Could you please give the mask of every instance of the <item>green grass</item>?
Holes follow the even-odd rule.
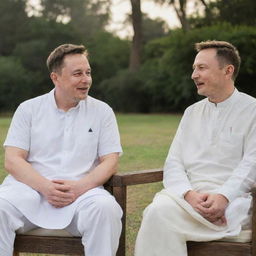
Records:
[[[10,122],[10,118],[6,118],[2,117],[1,119],[0,117],[0,180],[1,182],[6,175],[6,173],[3,169],[3,165],[4,157],[3,148],[2,146],[6,136]]]
[[[181,116],[179,115],[166,115],[156,114],[152,115],[134,114],[118,114],[117,119],[121,136],[121,140],[124,153],[120,159],[119,170],[121,172],[128,172],[132,171],[159,168],[163,166],[170,144],[175,133]],[[128,188],[127,213],[127,232],[126,237],[127,249],[126,247],[127,256],[132,256],[136,237],[141,221],[143,209],[152,201],[154,194],[162,188],[162,183],[157,183],[155,184],[132,186]],[[0,118],[0,143],[3,144],[10,122],[10,118],[4,118]],[[0,181],[5,177],[6,173],[3,169],[3,150],[1,146],[0,151]],[[23,254],[23,256],[35,256],[35,254]],[[47,256],[44,254],[38,254],[38,256]]]

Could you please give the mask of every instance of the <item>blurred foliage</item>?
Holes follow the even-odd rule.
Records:
[[[0,44],[0,55],[6,55],[4,56],[10,55],[17,42],[21,40],[25,40],[26,36],[25,36],[28,31],[27,29],[28,21],[29,20],[25,11],[26,1],[24,0],[2,0],[0,3],[0,29],[1,33]]]
[[[11,109],[15,109],[17,106],[17,102],[19,102],[30,97],[30,92],[29,88],[31,84],[32,80],[30,78],[29,71],[24,68],[21,63],[20,60],[13,57],[6,57],[4,56],[0,58],[0,107],[3,111]]]
[[[113,34],[106,32],[105,27],[109,18],[110,0],[76,0],[72,1],[48,0],[41,0],[42,7],[37,16],[26,15],[28,0],[1,0],[0,5],[0,111],[14,110],[25,99],[45,93],[53,88],[45,63],[48,55],[57,46],[64,43],[84,44],[89,49],[89,58],[93,73],[93,84],[90,94],[109,103],[116,111],[127,112],[159,112],[182,111],[189,105],[199,99],[191,78],[191,67],[195,56],[194,43],[199,41],[213,39],[230,41],[237,47],[242,58],[241,70],[235,85],[241,90],[256,97],[255,76],[256,52],[255,1],[249,0],[219,0],[210,2],[203,15],[195,13],[190,19],[192,29],[186,33],[179,29],[167,31],[163,20],[151,20],[147,15],[143,15],[143,31],[144,37],[142,65],[140,69],[132,73],[128,71],[129,59],[131,44],[129,40],[121,39]],[[66,23],[62,22],[67,19]]]
[[[69,20],[69,22],[75,32],[79,33],[82,37],[87,39],[93,37],[96,32],[103,29],[107,23],[109,19],[110,9],[111,0],[96,0],[98,1],[90,0],[41,0],[42,11],[42,15],[45,19],[54,21],[58,21]]]
[[[256,0],[214,0],[209,2],[205,7],[205,13],[203,17],[199,12],[195,12],[192,16],[190,20],[191,27],[197,27],[208,26],[223,22],[232,24],[233,25],[237,25],[256,26],[256,15],[255,17],[256,9]]]
[[[127,72],[120,73],[115,77],[107,81],[105,80],[101,85],[101,89],[105,88],[105,100],[109,102],[115,108],[121,111],[132,112],[136,110],[142,112],[161,112],[182,111],[189,105],[200,99],[196,92],[196,89],[191,79],[192,67],[195,55],[194,44],[201,41],[208,40],[225,40],[230,42],[237,47],[241,55],[242,61],[240,72],[236,82],[236,87],[240,90],[256,97],[256,88],[254,85],[256,78],[255,68],[256,62],[256,27],[236,26],[238,27],[223,23],[217,25],[195,29],[185,33],[181,30],[177,30],[173,32],[167,37],[151,41],[146,45],[144,55],[145,62],[137,73],[131,74]]]

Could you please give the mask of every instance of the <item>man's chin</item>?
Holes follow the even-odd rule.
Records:
[[[205,94],[202,89],[198,88],[197,90],[197,94],[201,96],[205,96]]]
[[[85,100],[88,96],[88,94],[83,94],[85,95],[80,95],[77,99],[78,101]]]

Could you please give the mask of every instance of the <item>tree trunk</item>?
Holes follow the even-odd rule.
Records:
[[[190,25],[187,18],[187,14],[186,10],[187,4],[187,0],[183,0],[175,1],[177,0],[172,0],[171,2],[180,21],[183,31],[187,32],[190,28]]]
[[[141,4],[140,0],[129,0],[131,1],[132,11],[132,21],[134,33],[131,50],[130,57],[130,59],[129,70],[133,72],[138,70],[141,64],[141,60],[142,42],[142,21]]]

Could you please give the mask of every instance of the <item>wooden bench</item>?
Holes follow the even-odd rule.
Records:
[[[63,237],[35,236],[17,235],[15,242],[15,250],[14,255],[16,256],[22,252],[70,255],[84,255],[81,239],[76,237]],[[125,256],[125,236],[127,196],[127,186],[157,182],[162,181],[163,177],[163,171],[160,169],[155,169],[149,170],[128,173],[119,173],[115,175],[105,184],[105,188],[112,193],[122,208],[124,213],[122,220],[123,226],[117,256]],[[244,243],[240,242],[217,241],[205,242],[188,242],[188,255],[191,256],[256,256],[256,207],[253,207],[252,230],[252,241]],[[256,206],[256,192],[255,188],[252,192],[253,196],[253,205]]]

